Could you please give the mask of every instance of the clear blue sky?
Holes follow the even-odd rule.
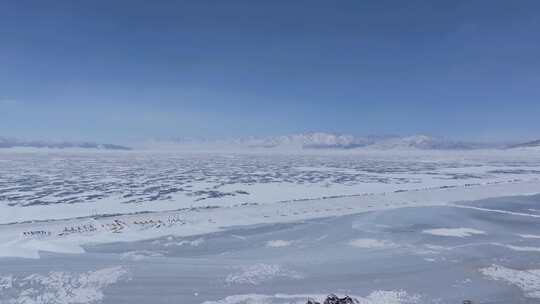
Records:
[[[75,139],[123,142],[152,137],[220,137],[280,134],[315,131],[361,134],[407,134],[420,133],[472,139],[540,138],[540,1],[458,1],[292,1],[137,1],[7,0],[0,2],[0,135],[33,138]]]

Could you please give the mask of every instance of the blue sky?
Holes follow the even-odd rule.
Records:
[[[317,131],[359,134],[410,134],[421,133],[467,139],[523,139],[540,137],[540,1],[360,1],[100,1],[40,1],[10,0],[0,2],[0,135],[18,137],[126,142],[152,137],[221,137],[282,134]]]

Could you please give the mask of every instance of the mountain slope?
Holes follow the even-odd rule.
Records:
[[[536,147],[540,147],[540,140],[534,140],[536,141],[524,142],[526,143],[517,144],[509,146],[509,148],[525,148]]]
[[[112,150],[131,150],[131,148],[119,145],[111,144],[102,144],[90,142],[79,142],[57,141],[47,141],[27,140],[23,140],[14,138],[0,137],[0,148],[15,148],[19,147],[36,148],[42,148],[65,149],[70,148],[89,149]]]
[[[469,150],[489,147],[482,144],[476,143],[457,141],[423,135],[413,135],[415,136],[398,137],[380,141],[373,144],[369,148],[386,149],[410,149],[433,150]]]

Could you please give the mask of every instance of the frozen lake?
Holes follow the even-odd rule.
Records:
[[[297,303],[305,302],[306,296],[333,293],[348,294],[366,298],[367,303],[459,303],[468,298],[477,303],[539,303],[540,290],[540,256],[540,218],[534,213],[511,214],[447,206],[394,209],[283,224],[271,224],[229,228],[221,232],[184,238],[169,236],[149,240],[85,246],[86,253],[74,255],[44,253],[40,259],[1,259],[1,303],[30,303],[38,293],[51,293],[56,300],[45,303],[72,303],[74,295],[82,294],[105,303],[169,303],[174,298],[186,303]],[[540,196],[502,198],[466,203],[465,206],[490,206],[502,210],[536,209],[540,206]],[[81,278],[85,272],[102,271],[106,275],[95,282]]]
[[[533,151],[506,150],[470,151],[406,151],[336,152],[325,154],[223,154],[207,153],[191,154],[139,152],[71,152],[67,151],[33,152],[7,151],[0,151],[0,224],[36,220],[60,219],[100,215],[173,210],[185,208],[232,207],[241,204],[269,204],[287,201],[315,200],[327,198],[385,194],[436,189],[458,189],[488,185],[540,181],[540,153]]]
[[[321,298],[330,293],[354,295],[362,303],[461,303],[464,299],[477,303],[538,303],[540,299],[540,194],[538,164],[534,157],[432,154],[429,161],[419,161],[415,155],[395,156],[282,156],[192,156],[127,154],[80,155],[14,154],[5,157],[0,185],[3,223],[0,232],[0,303],[171,303],[305,303],[308,297]],[[188,190],[150,200],[156,192],[176,187],[204,190]],[[209,189],[234,195],[207,197]],[[55,201],[55,196],[74,201]],[[88,209],[101,209],[89,216]]]

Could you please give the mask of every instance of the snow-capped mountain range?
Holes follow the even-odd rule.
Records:
[[[39,148],[62,149],[74,148],[83,149],[88,149],[111,150],[131,150],[131,148],[124,146],[113,144],[103,144],[91,142],[82,142],[60,141],[29,140],[19,139],[15,138],[1,137],[0,135],[0,148]]]
[[[424,135],[400,136],[385,135],[381,136],[357,136],[353,135],[319,132],[314,132],[279,136],[251,137],[212,140],[183,138],[171,139],[152,139],[131,146],[135,149],[150,150],[203,150],[212,151],[235,150],[248,150],[293,151],[325,149],[332,150],[370,149],[375,150],[467,150],[489,148],[530,148],[540,147],[540,140],[518,144],[508,145],[495,143],[491,144],[461,141]],[[0,148],[19,148],[82,149],[111,150],[131,150],[131,147],[115,144],[104,144],[92,142],[61,141],[27,140],[0,136]]]
[[[357,149],[355,148],[386,150],[395,149],[449,150],[462,150],[497,147],[497,145],[492,145],[468,142],[456,141],[443,138],[433,137],[424,135],[404,136],[357,136],[345,134],[339,134],[319,132],[308,133],[278,136],[260,137],[251,137],[230,139],[210,140],[180,139],[152,140],[145,142],[142,148],[149,149],[161,149],[218,148],[245,149],[288,150],[323,149]]]

